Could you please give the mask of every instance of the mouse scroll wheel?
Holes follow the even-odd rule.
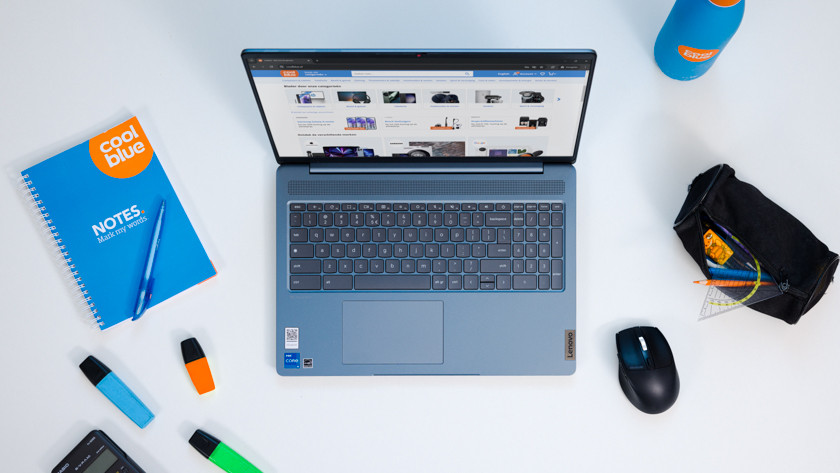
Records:
[[[642,351],[642,354],[646,365],[650,366],[652,365],[652,361],[650,357],[646,341],[645,341],[644,337],[640,336],[639,335],[638,339],[640,343]]]

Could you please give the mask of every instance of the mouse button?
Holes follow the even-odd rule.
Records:
[[[647,327],[644,334],[649,352],[649,356],[654,362],[654,366],[658,368],[665,367],[672,365],[674,361],[672,352],[669,344],[660,330],[654,327]]]
[[[616,334],[616,341],[619,358],[627,369],[635,370],[644,369],[646,365],[644,357],[642,353],[640,345],[633,329],[627,329]]]

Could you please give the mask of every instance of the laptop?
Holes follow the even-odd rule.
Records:
[[[576,181],[574,168],[596,57],[592,50],[244,50],[241,55],[276,159],[277,373],[286,376],[365,375],[571,375],[575,370],[576,293],[575,260]]]

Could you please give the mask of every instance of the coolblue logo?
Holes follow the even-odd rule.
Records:
[[[300,369],[300,353],[284,353],[284,369]]]

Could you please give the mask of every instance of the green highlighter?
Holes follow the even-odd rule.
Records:
[[[189,441],[192,446],[212,462],[224,470],[229,473],[263,473],[232,449],[218,439],[199,429],[197,429]]]

